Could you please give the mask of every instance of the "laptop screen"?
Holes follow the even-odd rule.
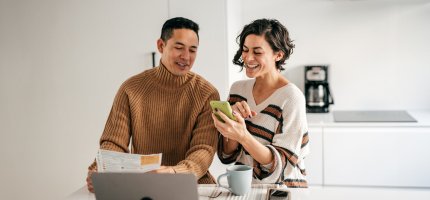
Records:
[[[120,199],[127,200],[161,200],[166,199],[189,200],[198,200],[197,179],[193,174],[167,174],[145,173],[117,172],[105,172],[103,173],[94,173],[92,176],[93,185],[95,190],[95,195],[97,200],[116,200]]]

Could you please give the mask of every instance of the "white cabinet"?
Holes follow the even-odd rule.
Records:
[[[324,185],[374,186],[411,187],[430,187],[430,127],[385,127],[381,126],[371,127],[350,126],[346,127],[323,127],[324,176]]]
[[[310,186],[311,185],[322,185],[323,183],[323,140],[322,133],[323,135],[322,128],[320,127],[309,127],[308,134],[309,132],[309,142],[310,154],[305,158],[305,162],[307,174],[307,180]]]

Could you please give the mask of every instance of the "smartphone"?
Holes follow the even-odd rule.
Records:
[[[210,101],[210,105],[211,105],[213,111],[214,111],[215,115],[220,121],[224,122],[224,121],[215,111],[217,109],[223,113],[228,117],[233,120],[236,120],[235,116],[232,113],[232,109],[229,103],[230,102],[224,101]]]
[[[269,188],[267,192],[266,199],[267,200],[290,200],[290,193],[287,189],[281,188]]]

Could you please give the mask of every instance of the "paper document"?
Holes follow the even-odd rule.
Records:
[[[156,154],[145,155],[124,153],[114,151],[104,150],[100,149],[98,152],[96,157],[96,161],[98,168],[98,172],[145,172],[157,169],[159,169],[161,165],[162,153]]]

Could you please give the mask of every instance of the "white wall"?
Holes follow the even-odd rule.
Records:
[[[430,2],[426,0],[365,0],[359,1],[337,0],[268,0],[263,3],[257,0],[242,0],[242,23],[246,24],[258,18],[276,18],[286,25],[296,46],[287,66],[286,76],[303,89],[303,65],[324,64],[330,65],[329,77],[332,91],[335,99],[335,109],[430,109],[430,75]]]
[[[150,1],[83,0],[63,1],[0,1],[0,159],[0,199],[60,199],[85,184],[86,169],[93,159],[97,150],[100,137],[115,94],[121,83],[130,76],[148,68],[151,64],[150,52],[156,50],[156,40],[159,36],[162,24],[167,18],[167,1],[154,0]]]
[[[227,95],[228,82],[227,57],[228,55],[226,49],[227,42],[226,11],[226,0],[219,0],[215,1],[207,0],[169,0],[169,17],[183,16],[194,20],[200,25],[200,33],[199,31],[200,41],[198,55],[192,70],[197,73],[202,75],[218,89],[220,93],[221,99],[225,99]]]
[[[239,66],[233,64],[232,61],[239,47],[236,40],[237,36],[239,35],[243,28],[242,21],[242,8],[241,1],[237,0],[227,1],[227,30],[228,34],[227,38],[228,52],[228,62],[229,80],[229,84],[228,91],[235,80],[241,80],[247,78],[243,71],[241,72]]]

